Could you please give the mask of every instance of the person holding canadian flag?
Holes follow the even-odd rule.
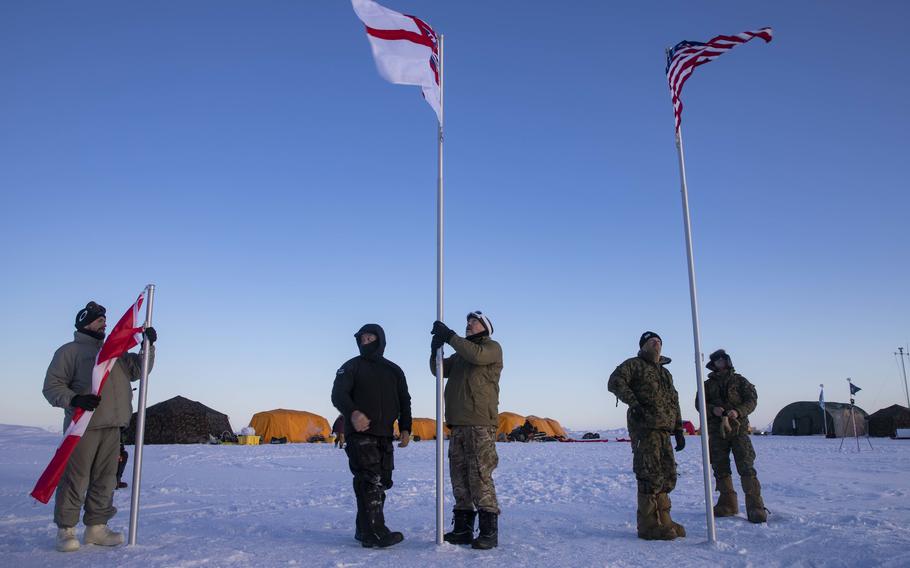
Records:
[[[64,409],[64,441],[32,495],[46,503],[61,469],[62,475],[56,485],[54,521],[58,528],[56,547],[60,552],[71,552],[81,548],[74,531],[84,507],[84,543],[113,547],[124,542],[123,534],[110,529],[107,524],[117,511],[113,504],[113,495],[116,487],[121,428],[128,426],[132,413],[132,389],[129,381],[138,380],[142,373],[142,354],[126,353],[128,349],[137,344],[136,337],[143,337],[150,346],[149,366],[153,363],[157,333],[153,327],[134,327],[134,316],[140,302],[121,319],[105,343],[106,311],[104,307],[91,301],[76,314],[74,340],[57,349],[48,368],[42,393],[51,405]]]

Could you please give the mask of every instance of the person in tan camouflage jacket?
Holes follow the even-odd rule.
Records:
[[[716,517],[735,516],[738,512],[738,498],[733,486],[730,456],[732,452],[746,499],[747,518],[754,523],[767,522],[767,513],[761,493],[761,488],[754,465],[755,452],[749,436],[750,430],[748,416],[755,410],[757,403],[757,393],[755,388],[745,377],[735,372],[731,357],[722,348],[710,355],[707,367],[711,372],[704,384],[711,463],[720,496],[713,510]]]

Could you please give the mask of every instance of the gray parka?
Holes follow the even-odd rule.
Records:
[[[65,409],[64,432],[69,427],[75,409],[70,406],[73,397],[78,394],[90,394],[92,390],[92,373],[97,355],[104,342],[76,330],[73,341],[62,346],[55,352],[46,374],[42,393],[51,405]],[[128,426],[132,415],[132,388],[130,382],[141,378],[141,355],[133,353],[126,353],[119,358],[112,369],[101,393],[101,402],[94,412],[87,429],[95,429]],[[151,347],[149,371],[154,363],[155,347]]]

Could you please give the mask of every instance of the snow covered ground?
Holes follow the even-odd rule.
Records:
[[[405,532],[405,542],[388,550],[364,550],[353,539],[354,502],[344,453],[327,444],[259,446],[146,446],[144,457],[139,546],[108,549],[90,546],[65,556],[53,550],[52,504],[39,504],[27,495],[59,443],[59,435],[34,428],[0,425],[0,559],[8,566],[111,566],[500,566],[910,566],[910,442],[873,438],[874,452],[864,442],[862,453],[850,439],[839,453],[839,441],[819,438],[755,437],[758,470],[771,516],[768,525],[752,525],[742,516],[717,520],[719,545],[711,548],[706,541],[699,438],[689,436],[686,450],[678,455],[681,478],[673,495],[674,517],[688,528],[689,537],[672,542],[645,542],[635,537],[635,480],[630,470],[631,454],[628,443],[557,444],[499,444],[500,466],[495,476],[502,509],[500,547],[490,552],[434,543],[434,442],[419,442],[396,452],[395,487],[391,490],[386,512],[391,528]],[[129,522],[129,491],[115,494],[119,512],[110,525],[125,530]],[[131,479],[132,456],[125,479]]]

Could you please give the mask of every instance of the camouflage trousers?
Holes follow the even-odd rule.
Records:
[[[633,454],[633,469],[638,482],[638,492],[648,494],[669,493],[675,488],[677,477],[676,463],[670,443],[670,432],[659,430],[630,431],[630,435]]]
[[[498,456],[495,445],[496,427],[474,426],[451,426],[448,455],[450,467],[450,473],[455,501],[454,510],[475,510],[491,512],[498,514],[499,510],[492,473],[498,465]]]
[[[712,468],[716,480],[732,475],[730,463],[730,455],[732,451],[738,473],[742,477],[757,476],[754,468],[755,452],[748,434],[742,434],[725,438],[718,432],[709,431],[709,449]]]

